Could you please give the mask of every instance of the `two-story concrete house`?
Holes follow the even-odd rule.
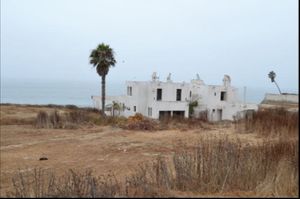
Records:
[[[113,102],[118,103],[121,108],[122,109],[117,111],[118,115],[129,116],[133,115],[136,113],[140,113],[145,116],[156,119],[167,116],[172,117],[172,116],[187,117],[189,116],[189,104],[194,101],[198,101],[198,106],[194,108],[194,116],[197,117],[204,113],[208,120],[212,121],[229,120],[233,120],[235,116],[240,115],[247,110],[257,110],[257,105],[244,104],[238,100],[237,93],[237,89],[231,86],[231,81],[228,75],[224,76],[222,85],[206,85],[198,76],[189,83],[181,82],[172,82],[170,73],[165,82],[159,80],[155,73],[153,73],[151,81],[126,81],[126,88],[127,94],[123,96],[119,96],[107,97],[107,107],[110,108]],[[101,109],[101,97],[97,96],[92,96],[95,108]]]

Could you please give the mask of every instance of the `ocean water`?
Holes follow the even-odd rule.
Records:
[[[14,81],[10,80],[1,82],[1,103],[33,104],[57,104],[62,105],[73,104],[82,107],[92,107],[93,105],[91,97],[93,95],[100,95],[101,90],[101,86],[100,82],[92,82],[50,81]],[[124,83],[113,83],[107,82],[106,89],[106,95],[118,95],[123,94],[124,87]]]
[[[10,80],[2,81],[1,79],[1,103],[33,104],[58,104],[62,105],[73,104],[82,107],[92,107],[93,105],[91,98],[92,95],[100,95],[101,90],[101,86],[100,81],[91,82],[51,81],[42,80],[36,81],[26,81]],[[246,92],[246,97],[245,101],[249,103],[259,103],[263,100],[265,93],[277,93],[276,88],[268,89],[247,87]],[[126,89],[125,86],[125,82],[107,82],[106,87],[106,94],[109,96],[125,94]],[[239,98],[242,102],[244,100],[244,96],[243,87],[239,88]],[[296,92],[292,90],[289,90],[285,92]]]

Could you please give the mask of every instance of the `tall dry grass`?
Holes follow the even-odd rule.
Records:
[[[275,109],[271,109],[259,110],[253,113],[252,117],[250,117],[236,121],[235,122],[236,131],[240,133],[255,133],[264,137],[269,136],[283,136],[287,137],[294,136],[292,137],[298,136],[299,122],[298,117],[299,119],[299,112],[291,112],[286,110],[282,108],[277,108]]]
[[[34,122],[33,123],[35,127],[40,128],[71,129],[75,129],[80,127],[83,125],[109,125],[124,128],[127,124],[127,118],[123,117],[117,117],[107,116],[105,117],[101,116],[99,111],[95,109],[91,108],[83,108],[69,107],[68,110],[63,112],[55,109],[49,113],[45,111],[39,111]]]
[[[264,183],[270,184],[276,187],[287,187],[281,190],[275,189],[275,191],[269,190],[265,194],[269,195],[286,196],[294,196],[298,194],[298,141],[284,141],[280,140],[276,142],[271,142],[265,141],[262,145],[256,146],[243,146],[239,141],[235,142],[229,142],[225,139],[217,142],[213,141],[207,141],[203,142],[192,151],[184,150],[179,152],[174,155],[173,160],[175,171],[175,182],[178,189],[184,191],[198,191],[202,193],[217,193],[237,191],[255,191],[259,195]],[[284,178],[278,178],[278,172],[281,168],[286,171],[289,181],[288,188]],[[281,162],[290,167],[282,167]],[[277,181],[269,181],[274,178]]]
[[[299,170],[298,155],[298,141],[294,140],[287,141],[279,139],[276,141],[266,141],[259,145],[245,145],[238,140],[233,141],[225,138],[219,140],[207,139],[200,140],[198,145],[192,148],[184,146],[174,153],[171,159],[159,157],[153,162],[141,164],[134,173],[119,180],[112,174],[99,177],[92,175],[91,171],[81,172],[70,170],[63,176],[59,177],[52,173],[36,170],[30,173],[18,173],[13,179],[13,190],[7,195],[14,197],[130,197],[165,197],[176,196],[173,191],[187,191],[192,192],[196,195],[222,195],[222,193],[251,192],[255,196],[269,197],[270,196],[289,196],[294,197],[298,195]]]
[[[44,111],[40,111],[37,115],[36,121],[35,122],[35,126],[38,128],[61,128],[61,123],[62,119],[57,110],[55,110],[49,114],[48,113]]]
[[[119,193],[119,183],[113,175],[94,176],[91,170],[87,170],[83,172],[76,171],[71,169],[65,172],[65,174],[61,176],[57,176],[54,171],[37,168],[29,172],[24,173],[20,171],[12,178],[12,182],[14,190],[6,193],[8,197],[17,197],[21,198],[28,197],[34,197],[38,198],[45,197],[88,197],[107,197],[114,196]]]
[[[63,128],[71,129],[73,128],[77,128],[82,124],[93,123],[94,119],[100,116],[92,109],[85,109],[73,108],[67,112],[63,113],[59,113],[56,109],[49,113],[49,114],[45,111],[39,111],[36,118],[35,123],[35,127],[40,128],[52,128],[56,129]]]

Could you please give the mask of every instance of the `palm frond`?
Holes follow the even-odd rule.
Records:
[[[276,73],[273,71],[271,71],[268,75],[268,76],[271,80],[273,83],[276,76]]]
[[[114,57],[114,52],[112,48],[110,48],[110,46],[103,43],[102,43],[98,45],[96,49],[92,50],[91,54],[90,55],[90,64],[94,64],[92,65],[97,68],[97,72],[100,76],[105,75],[108,73],[110,67],[113,67],[116,63],[116,61]]]

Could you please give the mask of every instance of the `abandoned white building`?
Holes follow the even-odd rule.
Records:
[[[238,100],[237,89],[231,86],[231,80],[228,75],[224,75],[223,81],[223,85],[207,85],[200,79],[199,75],[189,83],[182,82],[182,83],[172,81],[170,73],[165,82],[159,80],[155,72],[153,73],[151,81],[127,81],[126,83],[127,95],[119,96],[106,97],[106,113],[111,115],[111,109],[117,104],[118,110],[112,110],[114,114],[125,116],[127,117],[139,113],[145,116],[156,119],[166,116],[171,116],[190,117],[189,108],[190,104],[194,102],[193,115],[196,117],[205,116],[209,121],[232,120],[236,117],[242,117],[246,110],[251,110],[255,111],[258,108],[256,104],[246,104]],[[92,96],[93,103],[95,108],[100,109],[101,107],[101,96]]]

